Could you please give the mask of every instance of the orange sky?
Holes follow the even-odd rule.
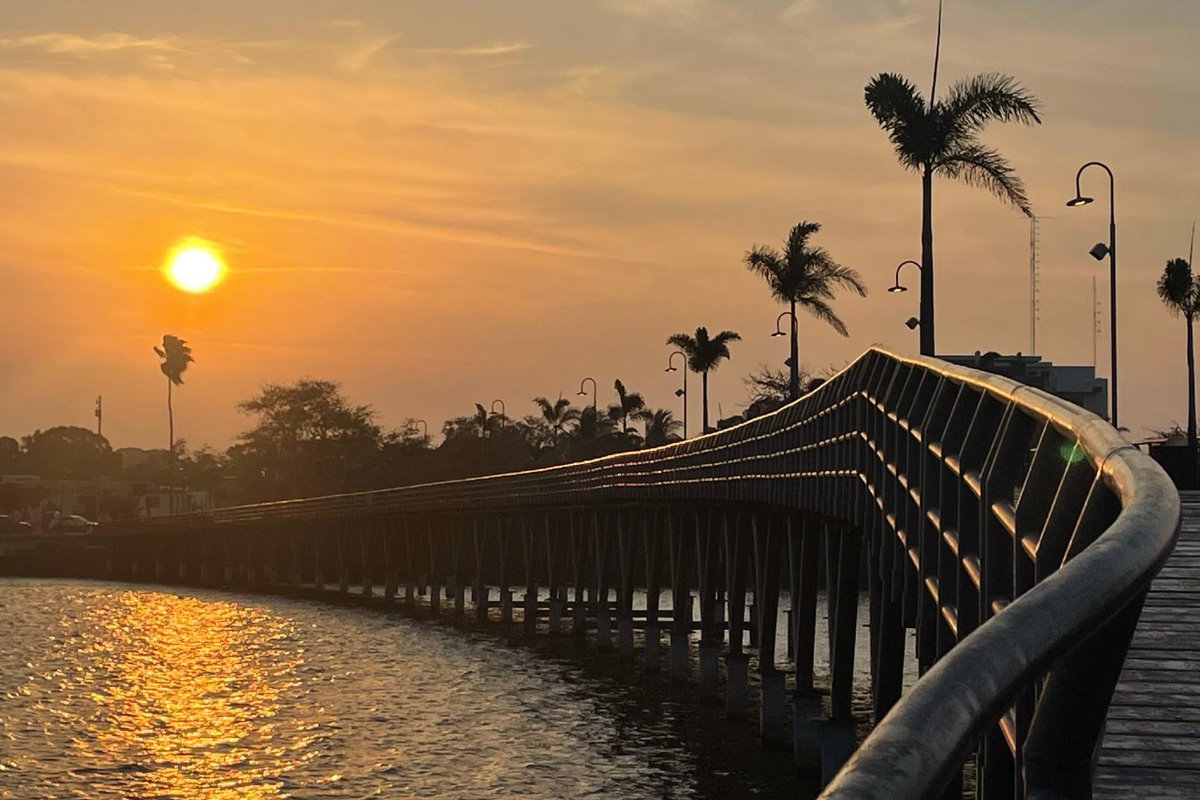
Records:
[[[777,244],[800,218],[824,223],[817,241],[866,277],[873,293],[836,303],[852,331],[847,341],[812,319],[801,323],[801,360],[816,368],[843,364],[875,341],[909,352],[917,339],[902,323],[916,312],[916,293],[887,294],[896,262],[919,256],[919,180],[901,169],[862,103],[862,87],[875,71],[897,70],[928,86],[934,0],[637,0],[469,2],[288,2],[212,2],[190,10],[148,0],[91,3],[7,2],[0,53],[0,434],[17,436],[56,424],[91,425],[94,396],[105,395],[105,432],[116,445],[161,446],[166,439],[165,386],[151,347],[168,331],[189,340],[197,358],[176,398],[177,433],[192,445],[225,446],[247,422],[232,407],[263,384],[309,376],[339,379],[353,399],[374,404],[387,426],[412,416],[439,422],[501,397],[512,414],[531,413],[533,395],[574,397],[583,375],[596,376],[605,402],[615,376],[656,405],[678,409],[664,338],[700,325],[738,330],[744,338],[712,380],[714,414],[744,406],[743,374],[786,357],[786,340],[770,338],[778,308],[739,261],[753,243]],[[945,82],[986,69],[1013,73],[1043,100],[1045,124],[1037,128],[991,128],[983,138],[1010,156],[1043,222],[1040,352],[1059,363],[1091,363],[1091,275],[1105,276],[1086,251],[1106,235],[1106,204],[1068,211],[1075,169],[1086,159],[1104,159],[1118,172],[1123,420],[1136,433],[1185,419],[1184,324],[1163,312],[1153,285],[1167,258],[1185,255],[1200,184],[1200,58],[1193,44],[1200,6],[1189,0],[1126,1],[948,1],[942,73]],[[1028,351],[1028,222],[983,192],[941,181],[935,189],[939,351]],[[165,284],[157,269],[171,245],[190,234],[220,243],[232,271],[208,296],[189,296]],[[1094,174],[1085,188],[1102,197],[1103,181]],[[1107,371],[1107,306],[1100,366]]]

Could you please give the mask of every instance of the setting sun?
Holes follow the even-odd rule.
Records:
[[[215,245],[202,239],[191,237],[178,244],[169,254],[164,268],[164,272],[168,280],[182,290],[193,293],[203,293],[209,291],[223,279],[226,268]]]

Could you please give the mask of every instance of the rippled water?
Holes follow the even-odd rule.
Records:
[[[795,796],[791,775],[751,746],[750,727],[736,728],[682,699],[661,698],[655,690],[622,687],[620,680],[491,637],[376,612],[277,598],[198,592],[184,596],[161,590],[98,583],[0,580],[0,798],[387,798],[582,797],[633,798]]]

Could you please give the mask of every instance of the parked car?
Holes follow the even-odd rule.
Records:
[[[10,515],[0,515],[0,535],[28,535],[34,533],[33,527],[30,523],[22,521]]]
[[[89,533],[94,531],[99,523],[87,519],[79,515],[72,514],[59,517],[51,527],[50,532],[56,534],[79,533]]]

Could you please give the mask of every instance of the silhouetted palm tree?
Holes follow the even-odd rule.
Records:
[[[544,422],[553,432],[553,441],[557,445],[559,436],[564,430],[566,425],[572,422],[578,422],[581,413],[576,409],[570,408],[570,401],[560,396],[553,404],[544,397],[537,397],[532,400],[539,408]]]
[[[1172,314],[1182,316],[1187,328],[1188,417],[1187,436],[1188,446],[1194,450],[1197,445],[1197,432],[1194,345],[1194,323],[1200,311],[1200,281],[1193,275],[1189,260],[1175,258],[1168,261],[1157,285],[1158,295]]]
[[[631,415],[637,418],[637,413],[645,408],[644,398],[640,393],[628,392],[621,380],[617,379],[613,384],[619,399],[618,404],[610,406],[607,411],[609,418],[615,422],[620,421],[622,433],[629,433],[628,419]]]
[[[709,432],[708,381],[708,373],[716,369],[721,361],[730,358],[728,343],[740,340],[740,335],[732,331],[722,331],[710,339],[706,327],[697,327],[694,337],[684,333],[677,333],[668,338],[667,344],[678,347],[687,356],[689,369],[702,375],[702,396],[703,428],[704,432]]]
[[[673,412],[668,409],[660,409],[654,410],[644,409],[637,412],[635,416],[644,423],[645,429],[644,444],[648,447],[653,447],[680,440],[679,433],[682,428],[682,423],[674,418]]]
[[[936,90],[941,33],[941,10],[940,3],[932,85],[928,103],[909,80],[895,73],[879,73],[865,87],[865,103],[881,127],[887,132],[902,166],[920,174],[923,186],[920,337],[922,354],[934,355],[932,195],[932,177],[937,174],[988,190],[1028,215],[1033,215],[1023,185],[1009,162],[997,150],[983,146],[977,137],[990,121],[1040,123],[1037,99],[1010,76],[987,72],[955,83],[943,99],[937,99]]]
[[[168,450],[173,460],[175,440],[173,426],[173,405],[172,390],[174,385],[182,385],[182,374],[194,360],[191,350],[185,341],[173,335],[165,334],[162,341],[162,347],[154,346],[154,352],[161,358],[160,369],[167,379],[168,392],[167,397],[169,424],[169,446]]]
[[[790,304],[791,319],[789,396],[792,400],[799,396],[800,389],[796,311],[798,305],[827,323],[843,336],[848,336],[848,329],[829,304],[838,288],[850,288],[865,298],[867,291],[858,272],[837,263],[824,248],[810,245],[809,238],[822,228],[818,222],[803,221],[792,228],[781,252],[767,246],[754,246],[743,259],[748,268],[765,279],[776,299]]]

